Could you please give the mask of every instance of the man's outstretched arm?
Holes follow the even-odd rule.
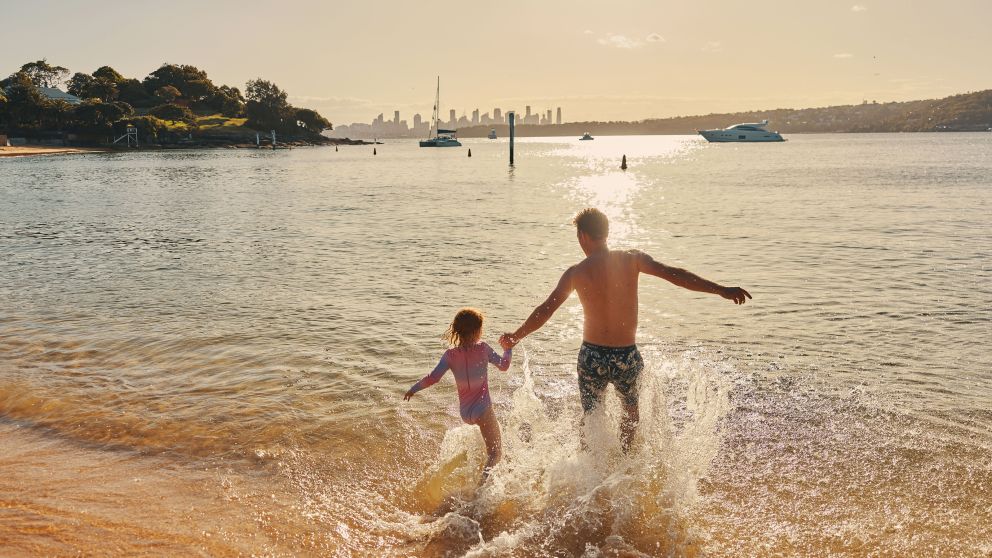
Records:
[[[752,298],[747,291],[739,287],[725,287],[696,275],[684,269],[672,267],[656,261],[649,255],[638,251],[634,251],[638,258],[638,264],[640,272],[645,273],[659,277],[686,289],[701,292],[716,294],[737,304],[744,304],[746,300]]]
[[[570,295],[574,288],[572,281],[572,268],[569,268],[561,277],[556,287],[545,301],[534,309],[532,313],[516,331],[511,333],[506,333],[500,337],[500,344],[505,348],[512,347],[529,334],[543,326]]]

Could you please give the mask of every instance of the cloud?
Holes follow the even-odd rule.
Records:
[[[721,42],[715,41],[709,41],[700,49],[704,52],[721,52],[723,48]]]
[[[848,59],[853,58],[853,55],[849,53],[838,53],[833,55],[833,58],[838,59]]]
[[[600,45],[625,49],[633,49],[643,46],[643,42],[620,34],[607,34],[607,36],[597,39],[597,41]]]
[[[593,31],[589,29],[585,29],[583,32],[583,34],[589,35],[593,34]]]
[[[867,10],[868,9],[866,6],[862,5],[858,4],[860,5],[854,5],[851,7],[851,11],[856,12],[863,12]]]
[[[651,33],[646,37],[646,41],[649,42],[665,42],[665,38],[660,35],[661,34],[655,33]]]

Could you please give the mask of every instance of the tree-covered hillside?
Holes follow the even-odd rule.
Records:
[[[249,139],[257,130],[267,133],[273,129],[283,137],[322,140],[321,132],[331,128],[331,123],[316,111],[295,107],[288,103],[286,93],[273,83],[259,79],[249,81],[244,95],[237,87],[213,84],[205,71],[190,65],[163,64],[142,79],[127,78],[109,66],[103,66],[89,74],[78,72],[71,75],[69,69],[41,60],[27,63],[0,83],[0,134],[33,138],[70,137],[82,143],[103,143],[129,126],[137,127],[143,141],[166,142],[181,139],[223,137]],[[76,105],[71,98],[59,98],[57,89],[63,89],[83,101]]]

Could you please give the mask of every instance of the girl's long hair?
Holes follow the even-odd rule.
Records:
[[[441,338],[446,341],[452,346],[459,347],[475,338],[482,328],[484,317],[482,313],[477,309],[466,307],[458,311],[450,325]]]

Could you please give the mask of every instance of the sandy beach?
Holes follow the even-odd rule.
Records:
[[[106,152],[108,149],[79,147],[36,146],[0,146],[0,157],[7,157],[30,156],[43,155],[64,154],[83,153]]]

